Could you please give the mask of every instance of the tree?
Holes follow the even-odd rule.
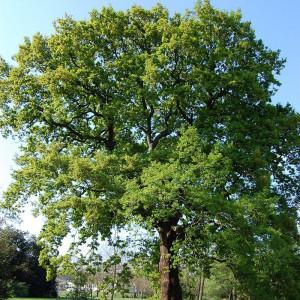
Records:
[[[103,277],[102,281],[99,286],[100,293],[103,299],[107,299],[114,300],[117,292],[121,293],[123,296],[128,290],[129,285],[131,278],[132,280],[132,275],[130,267],[125,263],[121,264],[121,258],[116,254],[110,257],[104,262],[103,267],[103,271],[102,275]]]
[[[22,140],[21,153],[17,160],[19,167],[14,173],[14,182],[6,193],[6,207],[16,210],[32,196],[36,196],[37,208],[47,218],[39,239],[43,249],[39,260],[48,267],[48,276],[61,262],[58,249],[64,237],[75,228],[80,243],[110,236],[113,227],[121,228],[133,223],[159,235],[160,251],[159,271],[160,275],[161,299],[182,299],[179,277],[180,265],[192,253],[193,262],[205,261],[208,266],[215,260],[226,261],[245,288],[256,296],[252,283],[264,284],[259,274],[249,271],[259,255],[260,245],[272,240],[285,241],[287,246],[283,256],[291,259],[288,271],[296,274],[294,261],[298,258],[297,205],[299,190],[299,116],[290,106],[274,105],[270,101],[279,84],[276,78],[285,63],[278,52],[268,49],[256,36],[249,22],[242,22],[240,12],[224,12],[213,8],[208,1],[198,2],[195,11],[170,16],[167,10],[159,5],[150,10],[135,6],[124,12],[108,8],[92,12],[87,21],[76,21],[69,17],[57,20],[55,33],[48,37],[37,34],[31,39],[26,39],[15,58],[15,67],[1,61],[1,125],[4,135],[16,135]],[[278,287],[283,288],[284,283],[279,279],[264,288],[266,300]],[[277,253],[276,247],[270,242],[271,250]]]
[[[12,286],[11,288],[13,278],[11,269],[12,265],[11,263],[15,252],[15,248],[13,246],[9,241],[7,234],[7,232],[2,230],[2,228],[1,227],[0,236],[0,299],[6,299],[10,296],[12,295]]]
[[[216,263],[212,268],[209,278],[207,278],[206,285],[204,293],[204,300],[225,299],[231,299],[230,297],[234,296],[233,290],[234,291],[238,289],[236,280],[234,278],[231,270],[227,267],[222,264]],[[239,299],[239,298],[243,299],[240,294],[238,298],[232,298],[235,299]],[[245,297],[246,299],[250,297]]]
[[[56,297],[56,292],[55,277],[50,281],[46,281],[46,272],[44,268],[39,265],[39,261],[40,247],[38,246],[35,238],[24,233],[20,231],[15,231],[18,236],[18,240],[14,241],[18,249],[18,254],[14,261],[14,265],[18,266],[14,275],[16,282],[23,282],[27,287],[28,296],[33,297]],[[18,295],[22,297],[22,294]]]
[[[27,235],[22,231],[9,227],[4,227],[0,229],[0,276],[1,289],[0,298],[6,298],[9,296],[29,296],[33,297],[42,296],[56,296],[55,280],[48,282],[46,280],[46,273],[44,269],[39,266],[38,261],[40,248],[38,247],[34,238]]]
[[[89,287],[88,286],[88,279],[90,274],[89,273],[86,269],[84,265],[82,265],[80,261],[78,262],[74,262],[72,265],[72,271],[70,279],[71,279],[71,284],[72,284],[68,292],[67,297],[76,300],[82,299],[87,299],[91,296],[91,292]]]

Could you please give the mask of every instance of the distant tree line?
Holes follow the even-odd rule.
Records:
[[[55,280],[47,281],[46,278],[46,272],[43,268],[39,266],[38,260],[40,249],[36,242],[36,238],[24,232],[8,226],[1,226],[0,229],[0,299],[5,299],[12,296],[19,297],[52,297],[56,296],[56,291]]]

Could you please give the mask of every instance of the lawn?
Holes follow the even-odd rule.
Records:
[[[67,298],[9,298],[9,300],[55,300],[53,299],[57,300],[55,299],[67,300]]]
[[[56,299],[65,300],[71,300],[68,298],[9,298],[9,300],[58,300]],[[135,298],[121,298],[117,297],[113,299],[116,300],[141,300],[143,299]],[[95,300],[100,298],[94,298]],[[144,298],[143,300],[145,300]]]
[[[9,300],[47,300],[62,299],[66,299],[64,298],[9,298]]]

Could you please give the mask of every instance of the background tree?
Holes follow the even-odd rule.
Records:
[[[6,299],[13,294],[12,286],[13,278],[13,277],[12,273],[13,269],[12,261],[15,254],[16,249],[15,248],[10,242],[8,236],[7,231],[4,231],[1,227],[0,236],[0,299]]]
[[[158,266],[160,257],[159,248],[159,242],[157,236],[151,237],[147,236],[147,239],[142,239],[142,243],[138,244],[138,252],[135,252],[130,263],[132,267],[135,278],[145,278],[149,282],[152,296],[153,300],[159,298],[159,287],[160,289]]]
[[[204,300],[225,299],[234,299],[232,300],[240,299],[244,299],[243,296],[239,292],[239,288],[238,283],[233,274],[231,270],[225,265],[221,263],[215,263],[212,267],[209,275],[206,279],[203,297]],[[245,299],[249,298],[247,295]]]
[[[46,280],[46,272],[38,263],[40,248],[38,247],[34,238],[29,236],[23,232],[8,226],[0,228],[1,252],[1,260],[0,264],[1,272],[1,283],[3,298],[6,296],[12,296],[49,297],[56,296],[55,280],[48,282]]]
[[[132,277],[132,273],[130,268],[127,263],[121,263],[121,258],[115,254],[110,257],[104,262],[103,267],[103,279],[100,285],[100,294],[103,299],[107,299],[114,300],[116,293],[120,293],[124,297],[125,293],[129,291],[129,288]]]
[[[135,276],[132,281],[131,286],[133,289],[133,295],[131,295],[135,298],[146,298],[152,295],[153,295],[153,291],[152,291],[150,283],[145,277],[139,276]]]
[[[73,263],[72,264],[72,272],[69,270],[68,274],[71,274],[70,281],[72,285],[69,290],[66,296],[76,300],[83,299],[88,299],[91,295],[90,286],[89,288],[88,281],[90,274],[84,265],[83,265],[79,262],[75,262]]]
[[[160,4],[149,11],[137,6],[122,13],[109,8],[92,12],[88,21],[76,21],[69,17],[57,21],[54,34],[48,37],[37,34],[31,39],[26,39],[16,56],[16,66],[10,67],[2,60],[0,76],[1,125],[4,135],[16,134],[22,141],[21,153],[17,161],[19,167],[14,173],[14,182],[6,193],[6,206],[16,210],[32,196],[36,196],[38,210],[47,218],[39,240],[43,246],[40,261],[48,267],[49,277],[62,260],[58,256],[58,249],[64,237],[74,228],[78,233],[78,241],[82,243],[110,236],[112,229],[134,223],[151,232],[156,231],[160,240],[160,277],[161,299],[182,299],[179,278],[180,265],[192,253],[200,252],[194,259],[204,258],[208,265],[215,260],[225,260],[254,299],[278,297],[278,287],[287,298],[282,279],[272,285],[261,279],[257,272],[248,272],[259,260],[261,241],[284,240],[287,246],[281,256],[291,260],[289,271],[297,275],[294,264],[298,257],[297,206],[299,191],[299,116],[290,106],[272,105],[271,99],[279,83],[276,78],[284,64],[277,51],[270,50],[257,38],[249,22],[242,22],[240,12],[225,12],[214,9],[208,1],[199,2],[194,12],[171,16]],[[265,287],[257,294],[253,288],[255,283]],[[270,248],[277,256],[279,250],[270,242]]]

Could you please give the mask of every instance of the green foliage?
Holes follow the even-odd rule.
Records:
[[[139,251],[134,254],[130,262],[132,266],[134,274],[139,278],[146,278],[149,282],[154,293],[151,298],[152,300],[159,299],[159,274],[157,270],[157,267],[159,263],[160,256],[159,249],[159,245],[157,237],[151,237],[153,238],[148,237],[147,239],[142,240],[142,244],[139,244],[138,246]]]
[[[99,287],[100,291],[100,299],[115,299],[114,295],[117,293],[123,295],[128,291],[128,287],[130,282],[132,278],[132,273],[130,268],[127,263],[121,263],[121,258],[115,254],[110,257],[104,262],[103,269],[104,274],[103,275],[103,279]]]
[[[8,66],[2,59],[0,63],[0,125],[4,135],[16,135],[22,142],[13,181],[5,196],[5,207],[16,211],[34,195],[36,211],[45,216],[46,222],[39,238],[42,249],[40,262],[48,268],[48,276],[55,275],[55,269],[68,260],[59,256],[59,247],[66,236],[75,232],[78,244],[87,243],[93,248],[99,238],[110,238],[114,227],[121,228],[133,223],[151,232],[167,228],[176,238],[171,248],[173,266],[185,264],[209,268],[216,259],[226,261],[243,288],[253,299],[290,298],[299,293],[299,274],[296,267],[299,259],[299,238],[296,224],[299,193],[299,116],[290,106],[274,105],[270,101],[279,85],[277,78],[284,64],[279,52],[270,50],[256,36],[249,22],[242,21],[240,12],[227,13],[213,8],[208,1],[198,3],[195,11],[171,16],[160,4],[150,10],[135,6],[125,12],[107,8],[92,12],[87,21],[76,21],[69,17],[57,20],[54,34],[48,37],[37,34],[31,39],[26,39],[17,54],[15,66]],[[292,274],[288,285],[283,273]]]
[[[239,294],[239,289],[238,283],[234,277],[232,271],[227,267],[223,264],[216,264],[212,266],[212,267],[210,276],[206,278],[204,292],[204,300],[215,300],[224,298],[228,299],[231,292],[234,287],[238,291],[237,294]],[[239,297],[243,299],[241,294]]]
[[[13,291],[12,288],[12,283],[13,279],[12,272],[12,266],[13,254],[14,256],[16,250],[10,242],[8,234],[8,232],[4,231],[1,228],[0,235],[0,289],[0,299],[6,299],[10,296],[11,296]]]
[[[29,289],[28,284],[27,284],[24,282],[14,281],[12,286],[13,290],[13,295],[16,297],[25,297],[29,296]]]
[[[78,260],[78,261],[71,263],[68,264],[68,268],[61,271],[62,274],[66,274],[70,275],[70,281],[72,284],[69,291],[66,293],[66,297],[72,299],[76,300],[83,299],[88,299],[90,295],[88,290],[86,287],[88,281],[88,277],[90,274],[85,264],[82,260]]]
[[[1,296],[3,298],[10,296],[22,297],[29,296],[33,297],[36,296],[56,296],[55,281],[46,282],[46,273],[44,269],[39,266],[38,261],[40,249],[37,245],[35,239],[20,231],[10,227],[0,227],[0,268]]]

